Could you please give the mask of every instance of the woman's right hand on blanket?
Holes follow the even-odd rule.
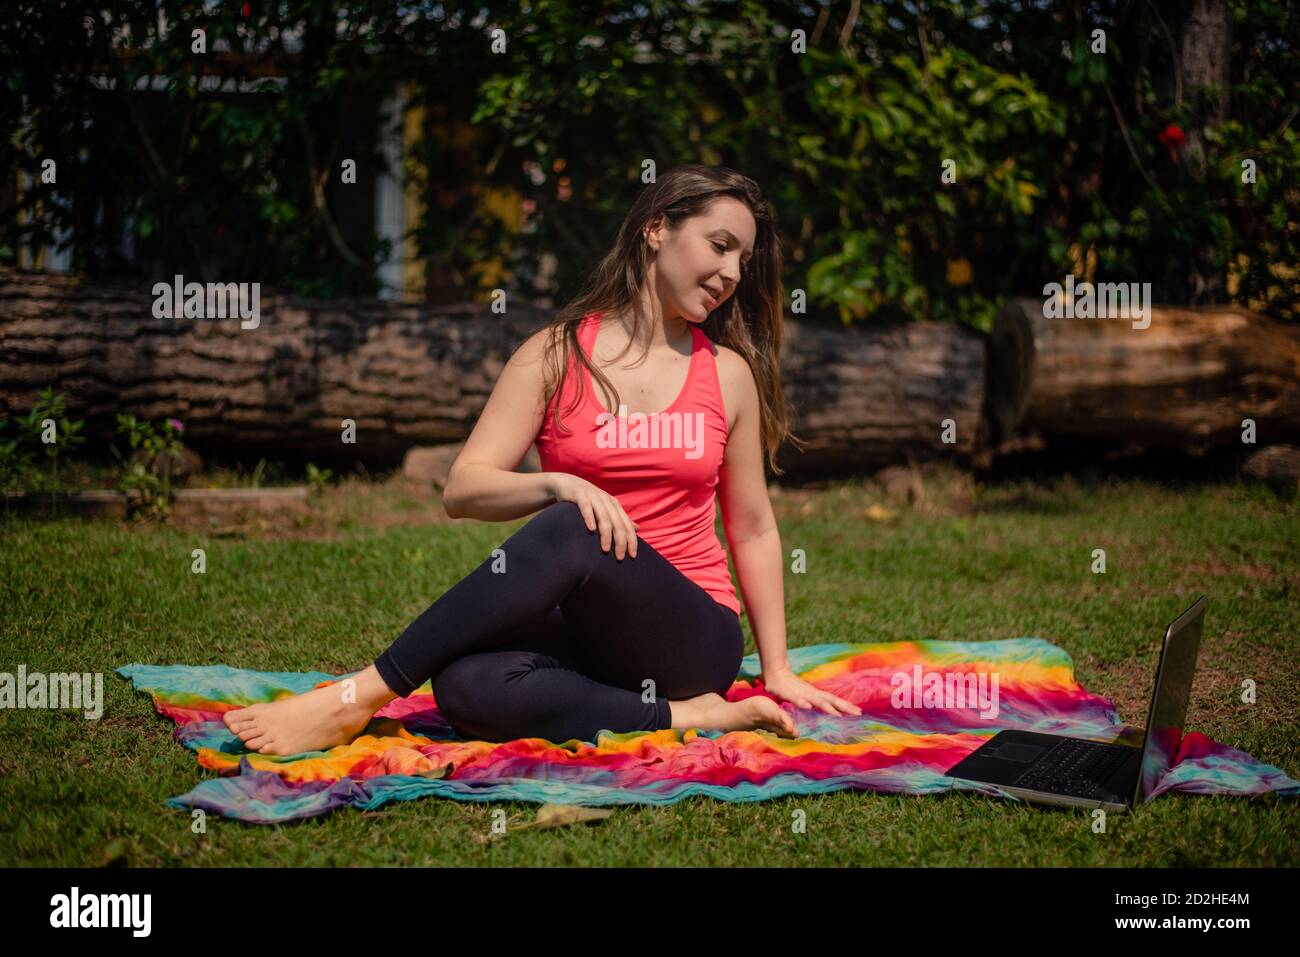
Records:
[[[633,522],[626,513],[618,499],[581,477],[568,473],[552,473],[552,490],[556,501],[571,501],[577,504],[590,531],[599,529],[602,551],[609,551],[612,538],[615,545],[615,555],[620,562],[627,553],[635,560],[638,523]]]

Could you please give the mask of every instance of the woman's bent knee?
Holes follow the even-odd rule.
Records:
[[[485,690],[483,670],[468,656],[452,662],[431,680],[431,688],[438,710],[448,722],[458,729],[468,723],[472,723],[475,699],[482,700]]]
[[[537,691],[525,691],[518,683],[540,668],[555,660],[531,651],[515,650],[466,656],[451,663],[431,681],[435,702],[444,719],[461,736],[478,740],[500,742],[530,735],[529,728],[535,719]]]
[[[568,536],[575,537],[580,532],[584,537],[593,534],[587,527],[581,510],[577,503],[565,500],[553,503],[540,510],[528,524],[530,526],[537,524],[540,530],[544,530],[548,539]]]
[[[599,533],[588,528],[582,512],[577,504],[568,500],[554,503],[541,510],[521,531],[526,531],[531,538],[543,548],[549,560],[553,562],[575,560],[579,562],[581,568],[589,568],[588,563],[602,555]]]

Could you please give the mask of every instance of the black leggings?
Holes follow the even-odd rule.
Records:
[[[524,737],[592,741],[598,731],[652,731],[672,727],[668,701],[714,692],[724,695],[738,675],[745,644],[737,613],[718,602],[638,536],[636,558],[616,559],[612,537],[609,552],[602,551],[599,531],[588,531],[578,505],[564,500],[544,508],[477,567],[435,601],[374,661],[380,676],[398,696],[407,696],[429,678],[438,708],[454,730],[463,737],[498,742]]]

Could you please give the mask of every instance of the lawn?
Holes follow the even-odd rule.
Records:
[[[441,799],[395,802],[371,814],[349,810],[283,826],[253,826],[209,816],[206,834],[192,834],[189,815],[162,804],[208,775],[170,735],[172,725],[113,671],[124,663],[222,663],[258,669],[342,672],[364,667],[429,604],[520,525],[445,520],[436,498],[396,482],[347,482],[328,492],[314,521],[227,535],[69,518],[42,523],[0,514],[0,670],[103,672],[105,701],[99,721],[57,710],[0,711],[0,865],[90,866],[411,865],[1076,865],[1103,866],[1290,865],[1300,857],[1300,803],[1165,795],[1094,834],[1090,814],[956,794],[938,798],[848,792],[741,805],[694,797],[669,807],[622,807],[600,824],[524,830],[488,841],[493,812],[504,807],[512,824],[533,819],[537,805],[464,803]],[[1100,478],[1007,481],[952,495],[940,474],[919,506],[881,505],[870,481],[773,491],[785,553],[804,548],[808,570],[784,580],[790,645],[925,638],[979,640],[1039,635],[1066,648],[1085,687],[1114,699],[1123,721],[1142,723],[1161,630],[1202,592],[1210,598],[1187,725],[1300,777],[1300,668],[1296,583],[1300,581],[1300,509],[1295,498],[1253,485]],[[207,574],[191,573],[191,549],[207,550]],[[1259,687],[1256,704],[1239,700],[1246,678]],[[795,810],[807,812],[807,833],[791,833]],[[1097,547],[1106,551],[1106,573],[1090,571]]]

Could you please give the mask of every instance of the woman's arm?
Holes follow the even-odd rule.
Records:
[[[779,532],[767,492],[759,428],[759,400],[752,372],[742,357],[729,348],[718,347],[718,368],[726,400],[734,405],[734,422],[730,427],[718,484],[724,527],[750,627],[753,632],[765,679],[778,671],[788,671],[786,623],[784,613],[783,560]]]
[[[519,473],[514,471],[540,432],[546,405],[542,358],[546,329],[532,335],[511,357],[503,369],[466,443],[450,468],[443,494],[444,509],[449,517],[504,522],[530,514],[555,501],[554,473]]]
[[[501,522],[528,515],[557,501],[574,501],[590,531],[598,533],[603,551],[612,550],[620,562],[627,555],[636,558],[637,527],[616,498],[582,477],[564,472],[518,473],[514,471],[540,431],[547,404],[543,371],[544,346],[551,326],[534,334],[510,357],[463,449],[450,468],[443,496],[444,509],[449,517]]]
[[[759,426],[760,405],[756,386],[749,366],[735,351],[719,347],[719,372],[727,402],[735,404],[735,423],[731,426],[718,479],[723,515],[723,522],[744,603],[760,659],[763,684],[768,692],[803,708],[818,708],[830,714],[861,714],[859,706],[797,678],[789,664],[783,588],[784,559],[778,529],[767,491]]]

